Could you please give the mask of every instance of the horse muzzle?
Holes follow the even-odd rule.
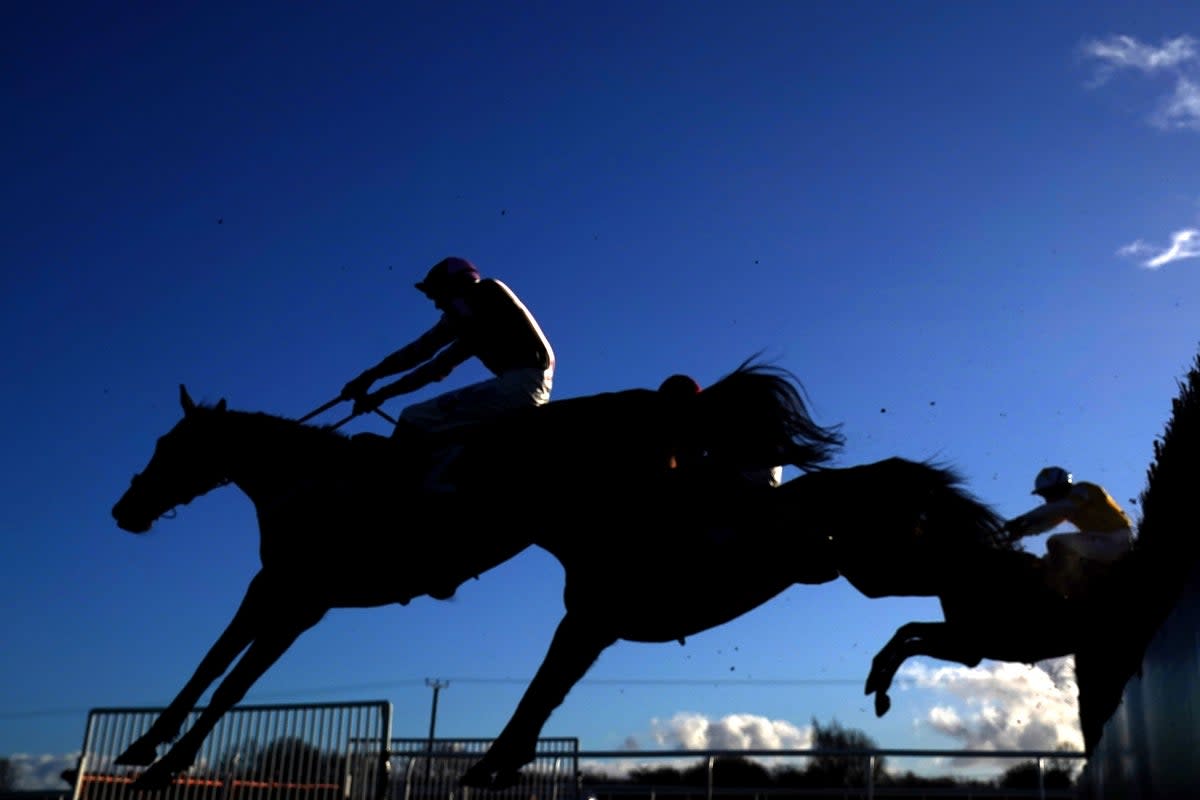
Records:
[[[128,491],[113,507],[111,513],[118,527],[130,533],[140,534],[148,532],[156,520],[160,515],[139,507],[144,504],[137,503]]]
[[[119,503],[112,509],[112,514],[118,527],[125,531],[136,534],[140,534],[148,532],[152,526],[154,520],[137,519],[121,508],[121,504]]]

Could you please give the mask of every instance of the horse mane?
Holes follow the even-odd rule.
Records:
[[[772,463],[792,465],[803,470],[818,468],[829,463],[845,443],[839,425],[823,426],[814,421],[806,401],[806,391],[796,376],[788,370],[760,362],[755,355],[744,361],[733,371],[703,390],[698,397],[706,408],[706,425],[727,427],[726,433],[750,438],[751,447],[769,449],[775,457]]]
[[[260,411],[250,411],[231,409],[219,409],[213,404],[197,403],[194,411],[202,413],[207,417],[222,415],[239,425],[252,425],[259,429],[269,437],[277,440],[282,448],[299,448],[307,452],[319,447],[337,450],[344,448],[353,441],[349,435],[326,424],[319,425],[302,423],[294,419]]]
[[[949,463],[928,459],[915,463],[925,474],[917,490],[918,497],[923,491],[930,501],[930,510],[923,513],[926,532],[942,540],[947,547],[959,548],[964,547],[992,550],[1015,551],[1019,549],[1016,543],[1003,533],[1004,518],[965,488],[966,480],[958,469]]]

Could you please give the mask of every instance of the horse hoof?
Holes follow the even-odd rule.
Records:
[[[875,712],[878,717],[882,717],[890,710],[891,704],[890,698],[887,693],[882,691],[877,694],[875,700]]]
[[[138,741],[131,745],[114,760],[114,764],[122,766],[140,766],[145,767],[151,765],[156,759],[156,748],[153,744]]]

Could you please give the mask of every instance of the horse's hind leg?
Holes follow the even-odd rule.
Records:
[[[250,583],[243,601],[229,624],[204,657],[191,677],[180,692],[152,724],[150,728],[115,759],[117,765],[147,766],[155,760],[157,747],[174,739],[188,714],[207,688],[226,671],[235,658],[250,644],[258,628],[262,598],[261,572]]]
[[[538,736],[554,709],[561,704],[572,687],[583,677],[602,651],[617,641],[617,636],[599,630],[593,625],[568,612],[558,627],[546,656],[518,705],[511,719],[483,757],[466,771],[460,782],[464,786],[480,788],[503,789],[515,783],[520,768],[534,758]]]
[[[214,691],[210,702],[194,723],[164,755],[135,780],[133,788],[137,790],[152,790],[164,788],[179,774],[191,766],[202,744],[222,716],[242,699],[251,686],[293,644],[300,634],[320,621],[327,609],[287,609],[269,621],[274,627],[261,631],[228,675]]]

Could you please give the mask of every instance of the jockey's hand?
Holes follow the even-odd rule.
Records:
[[[1025,533],[1025,525],[1017,519],[1013,519],[1004,523],[1001,529],[1007,536],[1010,541],[1015,541],[1023,537]]]
[[[369,388],[373,382],[367,374],[363,373],[346,383],[341,392],[340,397],[343,400],[353,400],[358,401],[366,395]]]
[[[367,414],[379,407],[385,398],[381,397],[378,393],[364,393],[354,399],[353,414],[358,415]]]

